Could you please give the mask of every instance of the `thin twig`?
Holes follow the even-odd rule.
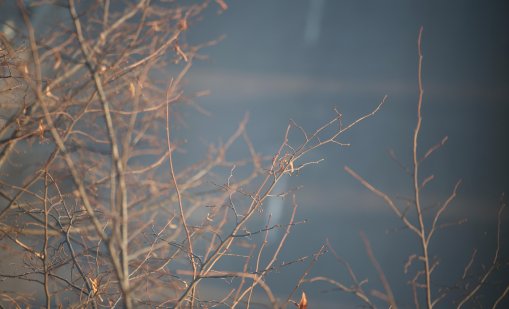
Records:
[[[366,251],[369,257],[379,276],[379,278],[383,286],[385,291],[385,295],[390,308],[396,309],[397,307],[396,301],[389,283],[387,279],[381,266],[377,260],[372,250],[372,248],[368,239],[362,231],[360,235],[362,239],[365,246]]]
[[[193,274],[192,278],[194,282],[197,277],[197,269],[196,264],[194,259],[193,246],[189,229],[183,207],[182,197],[177,181],[175,174],[173,162],[173,152],[171,140],[170,110],[171,110],[169,101],[166,106],[166,138],[168,150],[169,157],[169,161],[170,175],[176,191],[179,208],[180,216],[181,221],[185,231],[187,241],[189,260],[189,262],[193,270]],[[194,300],[195,288],[193,288],[191,292],[190,308],[193,308],[194,304]],[[167,95],[167,99],[171,95],[174,89],[172,83],[169,84]]]

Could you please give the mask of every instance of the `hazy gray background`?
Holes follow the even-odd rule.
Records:
[[[387,104],[375,117],[361,124],[342,140],[353,145],[349,148],[326,147],[315,153],[326,161],[287,180],[288,186],[305,185],[297,195],[300,206],[298,217],[309,219],[309,224],[295,228],[286,255],[287,259],[316,251],[327,237],[341,255],[350,262],[361,278],[368,278],[379,289],[378,280],[366,255],[359,234],[361,230],[366,233],[403,307],[412,307],[405,282],[412,277],[403,277],[403,264],[417,242],[407,231],[391,232],[402,226],[384,204],[343,171],[345,165],[350,166],[374,184],[394,197],[411,195],[410,179],[387,154],[392,148],[405,164],[411,163],[411,138],[416,119],[417,87],[417,39],[419,27],[424,26],[423,43],[424,63],[423,76],[425,92],[421,152],[447,135],[449,142],[423,165],[422,177],[434,174],[437,179],[424,191],[426,208],[444,201],[458,179],[463,179],[459,197],[444,217],[444,222],[468,218],[467,224],[445,230],[432,248],[432,255],[441,257],[440,268],[436,271],[437,285],[454,283],[467,263],[473,248],[479,248],[482,258],[477,265],[488,263],[494,252],[495,220],[501,194],[509,188],[508,166],[509,32],[508,5],[503,1],[344,1],[323,0],[301,1],[228,1],[229,9],[218,16],[214,10],[188,34],[188,39],[197,41],[222,35],[227,36],[220,44],[207,50],[210,60],[196,65],[190,74],[190,85],[195,89],[211,89],[211,95],[198,101],[212,114],[209,118],[190,113],[192,136],[209,139],[232,132],[246,110],[250,112],[249,132],[259,151],[271,154],[280,142],[289,119],[293,119],[311,131],[333,116],[335,106],[350,120],[374,107],[386,93],[389,97]],[[292,288],[302,269],[296,266],[272,277],[284,295]],[[329,275],[348,282],[346,275],[332,259],[325,258],[316,266],[314,274]],[[347,300],[351,299],[325,286],[315,287],[309,289],[314,299]],[[506,246],[509,240],[507,213],[502,238]],[[499,284],[508,283],[507,278],[497,278]],[[502,254],[507,262],[506,249]]]

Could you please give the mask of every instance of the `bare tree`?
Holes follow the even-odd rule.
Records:
[[[15,28],[15,36],[0,35],[2,121],[0,131],[0,236],[3,259],[9,259],[9,266],[1,270],[0,279],[6,282],[26,282],[32,284],[29,289],[7,287],[0,291],[0,298],[14,306],[33,305],[80,307],[191,307],[222,305],[233,307],[249,305],[255,302],[254,289],[261,289],[272,307],[286,306],[287,302],[280,302],[264,279],[273,270],[307,259],[283,263],[278,259],[292,227],[301,222],[296,219],[297,201],[293,197],[293,214],[286,225],[273,225],[255,220],[278,182],[320,161],[305,160],[308,153],[326,144],[345,146],[340,140],[342,134],[378,111],[386,97],[370,112],[349,124],[343,124],[340,113],[314,131],[309,132],[292,121],[288,126],[278,151],[271,156],[262,156],[255,151],[246,130],[247,116],[224,144],[211,144],[203,160],[188,166],[178,166],[173,154],[184,149],[182,142],[174,137],[173,131],[180,116],[175,110],[175,105],[192,103],[196,94],[185,92],[186,75],[195,61],[205,57],[201,52],[203,48],[215,44],[217,40],[191,46],[186,40],[186,31],[200,20],[202,12],[211,5],[208,0],[183,6],[170,1],[76,1],[39,1],[29,8],[21,0],[17,2],[23,25]],[[40,29],[32,25],[31,10],[47,6],[62,9],[66,17],[48,29]],[[199,288],[204,280],[226,280],[236,283],[236,288],[210,300]],[[282,229],[285,233],[272,253],[266,247],[267,234],[273,229]],[[245,158],[229,159],[227,155],[233,144],[242,144],[251,156]],[[289,134],[300,134],[300,143],[290,143]],[[304,295],[298,306],[305,308],[307,301]],[[220,9],[228,8],[224,2],[216,1]]]

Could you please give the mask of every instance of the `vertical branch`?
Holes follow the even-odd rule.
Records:
[[[48,231],[48,217],[49,213],[48,204],[48,186],[49,188],[48,179],[48,172],[46,168],[45,172],[44,187],[44,198],[43,202],[44,208],[44,233],[43,256],[44,278],[44,289],[46,300],[46,308],[50,309],[51,305],[51,297],[49,289],[49,277],[48,254],[48,242],[49,238]]]
[[[109,14],[110,6],[110,0],[105,0],[103,5],[104,9],[103,18],[103,28],[106,29],[108,25]]]
[[[75,28],[80,48],[85,58],[86,64],[92,76],[102,106],[112,153],[111,184],[112,195],[112,200],[116,199],[114,191],[118,180],[120,201],[118,202],[120,215],[120,228],[121,232],[119,244],[120,250],[120,262],[115,255],[115,250],[114,237],[107,243],[119,278],[125,305],[127,309],[132,308],[132,298],[130,294],[129,279],[128,248],[128,225],[129,221],[128,216],[127,191],[125,180],[124,170],[120,156],[119,149],[114,126],[109,103],[104,90],[102,81],[98,71],[93,63],[92,56],[85,39],[76,9],[74,0],[69,0],[69,9]],[[113,203],[111,207],[115,207],[117,203]]]
[[[172,82],[169,87],[167,93],[166,116],[166,134],[169,157],[169,161],[170,173],[171,178],[175,187],[179,208],[180,216],[185,232],[187,240],[189,261],[193,271],[193,282],[195,282],[197,277],[197,271],[196,264],[194,260],[194,255],[190,232],[189,229],[183,208],[182,198],[180,190],[177,181],[174,170],[173,161],[173,151],[171,141],[170,109],[170,101],[168,96],[174,92],[174,83]],[[194,304],[194,294],[196,289],[194,285],[191,290],[191,296],[190,307],[193,308]]]
[[[421,243],[423,257],[422,258],[424,265],[426,300],[427,308],[432,309],[433,305],[431,294],[431,275],[428,248],[428,244],[422,210],[420,193],[419,172],[420,164],[417,151],[419,134],[421,129],[422,119],[422,112],[421,114],[424,93],[422,79],[422,62],[423,58],[421,46],[423,27],[421,27],[419,31],[418,40],[418,84],[419,92],[417,112],[417,123],[413,137],[413,147],[412,151],[413,155],[413,179],[415,203],[416,210],[419,223],[420,232],[419,236]]]

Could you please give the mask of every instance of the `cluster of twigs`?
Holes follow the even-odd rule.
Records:
[[[308,307],[305,293],[297,303],[295,293],[307,283],[323,281],[354,295],[370,308],[376,307],[377,297],[396,309],[398,302],[367,238],[363,237],[366,250],[378,274],[384,292],[365,290],[366,280],[359,280],[348,263],[327,242],[312,256],[284,262],[279,258],[292,229],[302,221],[297,220],[297,203],[295,195],[283,193],[292,198],[292,212],[287,224],[259,223],[258,216],[282,179],[301,172],[305,167],[322,162],[305,159],[310,152],[327,144],[346,146],[340,139],[341,135],[377,112],[385,101],[386,97],[370,112],[346,125],[339,111],[322,126],[310,132],[291,120],[283,136],[283,142],[273,155],[265,157],[257,153],[247,135],[247,116],[225,143],[212,144],[202,160],[187,166],[180,166],[177,153],[186,150],[183,141],[175,138],[174,129],[181,116],[176,112],[176,104],[195,106],[196,95],[185,91],[186,76],[194,61],[205,58],[200,51],[217,40],[191,46],[186,40],[187,30],[198,22],[211,3],[206,1],[183,5],[163,0],[142,0],[120,4],[113,1],[40,1],[27,8],[24,1],[17,0],[20,25],[10,25],[13,35],[0,34],[0,248],[0,300],[13,306],[34,305],[77,307],[212,307],[216,306],[247,307],[261,302],[275,308],[293,304],[300,308]],[[456,183],[449,197],[433,214],[426,212],[422,204],[422,190],[434,177],[420,178],[421,163],[447,142],[447,137],[421,156],[418,147],[422,118],[421,112],[423,101],[421,31],[418,38],[419,61],[419,92],[417,126],[414,131],[411,174],[414,191],[413,210],[400,208],[392,197],[378,189],[348,166],[344,169],[369,190],[382,199],[419,241],[421,251],[410,256],[404,270],[418,269],[409,281],[415,306],[432,308],[446,297],[451,290],[435,288],[432,275],[439,263],[430,252],[430,244],[440,227],[441,217],[455,198],[461,182]],[[307,262],[308,266],[285,299],[275,296],[266,275],[291,264]],[[500,234],[503,205],[498,216],[496,253],[480,279],[461,286],[465,294],[454,304],[459,308],[473,301],[500,265]],[[352,286],[327,277],[309,277],[313,267],[326,252],[331,252],[340,264],[347,269]],[[39,7],[59,7],[66,18],[51,27],[39,28],[33,25],[31,15]],[[208,281],[227,282],[222,294],[209,297],[203,284]],[[229,154],[233,145],[247,148],[248,157],[231,160]],[[268,235],[277,228],[285,232],[272,249],[267,246]],[[493,307],[497,307],[509,292],[509,285],[495,298]],[[216,0],[214,9],[227,10],[225,2]],[[290,134],[298,134],[300,142],[290,142]],[[475,256],[464,268],[467,274]]]
[[[306,154],[326,144],[345,145],[338,140],[342,134],[378,111],[385,99],[371,112],[344,126],[339,113],[311,134],[293,122],[289,124],[279,150],[267,159],[256,152],[246,132],[247,117],[224,144],[212,145],[202,161],[181,168],[174,159],[176,152],[184,150],[182,142],[175,139],[172,131],[179,116],[174,110],[176,103],[194,105],[194,95],[184,92],[185,78],[194,60],[204,57],[199,50],[216,42],[212,41],[201,45],[188,45],[185,39],[187,29],[198,21],[211,3],[207,1],[186,6],[167,1],[142,0],[120,5],[112,1],[40,1],[28,9],[21,0],[16,2],[23,20],[12,37],[0,34],[1,87],[2,119],[0,130],[0,245],[2,249],[0,279],[5,284],[0,291],[0,299],[14,306],[33,305],[80,307],[194,307],[214,305],[245,306],[254,302],[254,290],[259,287],[274,308],[290,303],[297,286],[285,302],[280,302],[264,279],[267,274],[292,262],[281,263],[279,256],[292,228],[301,221],[296,220],[297,203],[293,196],[293,211],[288,224],[269,226],[270,222],[255,229],[252,223],[279,181],[301,171],[304,167],[321,161],[306,161]],[[30,14],[39,6],[60,7],[66,16],[60,24],[42,30],[34,26]],[[230,280],[238,285],[224,296],[208,301],[199,288],[203,280]],[[233,144],[242,142],[251,155],[247,159],[229,160],[226,155]],[[273,252],[269,252],[266,245],[269,232],[275,229],[284,229],[284,234]],[[300,132],[302,143],[292,146],[287,139],[291,131]],[[210,190],[210,181],[228,170],[223,183]],[[225,261],[240,261],[241,268],[224,268]],[[304,295],[298,306],[304,308],[308,305]],[[265,241],[257,242],[252,236],[264,235]],[[249,173],[236,173],[239,168],[251,168]],[[220,9],[227,9],[223,1],[217,1]]]

